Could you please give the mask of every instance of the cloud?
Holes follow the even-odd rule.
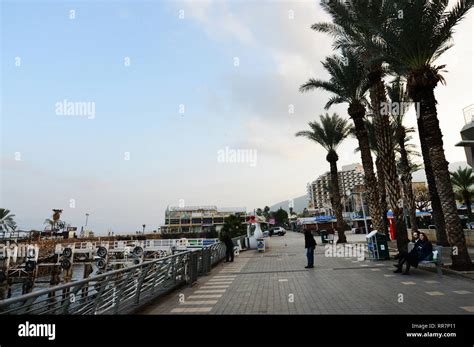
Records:
[[[245,6],[235,6],[231,9],[223,1],[185,3],[188,7],[185,13],[190,13],[191,18],[213,39],[219,39],[225,36],[233,38],[244,44],[243,51],[240,55],[241,65],[232,72],[220,77],[222,89],[231,97],[227,101],[235,112],[235,116],[241,119],[242,124],[250,124],[257,119],[264,133],[257,137],[248,136],[247,146],[256,146],[264,148],[266,152],[276,154],[278,147],[282,152],[282,157],[287,157],[293,151],[287,149],[295,146],[294,133],[324,111],[323,107],[326,102],[328,95],[324,93],[301,94],[298,89],[309,77],[321,77],[326,75],[319,62],[325,57],[320,53],[331,48],[331,39],[310,29],[311,24],[328,19],[314,1],[288,2],[268,2],[252,3]],[[265,66],[261,70],[254,64],[253,57]],[[267,134],[279,135],[269,143],[264,142],[269,139]],[[226,45],[235,46],[234,41],[227,41]]]
[[[249,27],[233,14],[225,1],[219,1],[205,0],[203,1],[186,1],[174,3],[177,6],[184,10],[184,18],[188,18],[188,16],[197,22],[203,29],[206,34],[213,38],[218,40],[235,39],[244,44],[251,45],[255,45],[255,39],[253,34]]]
[[[280,148],[283,157],[287,157],[288,151],[294,144],[295,139],[276,129],[287,126],[288,108],[290,104],[294,106],[295,112],[291,123],[293,127],[304,127],[307,121],[316,119],[319,114],[326,112],[323,108],[330,94],[322,91],[312,92],[302,95],[298,91],[298,87],[310,77],[328,78],[320,63],[327,55],[333,54],[331,36],[311,31],[310,26],[316,22],[328,21],[329,17],[315,1],[287,2],[253,2],[247,6],[233,6],[232,11],[224,2],[206,1],[204,5],[199,2],[193,3],[193,9],[198,14],[194,17],[211,39],[216,38],[216,33],[238,38],[240,42],[246,44],[259,61],[265,61],[265,68],[246,70],[251,61],[242,61],[242,66],[232,75],[223,76],[223,88],[228,88],[231,98],[232,107],[243,122],[248,122],[252,118],[257,118],[264,127],[266,133],[280,134],[279,139],[265,144],[265,135],[259,139],[249,139],[248,144],[264,148],[269,153],[274,153]],[[455,46],[442,56],[438,63],[448,63],[448,72],[446,76],[449,86],[441,86],[436,89],[440,122],[444,135],[446,153],[449,160],[464,160],[464,153],[462,149],[453,145],[460,140],[459,131],[463,124],[462,108],[472,102],[473,88],[471,79],[465,78],[465,74],[472,75],[473,65],[465,61],[472,57],[472,31],[462,29],[472,27],[473,15],[471,12],[456,29],[454,36]],[[347,105],[340,105],[330,109],[346,116]],[[238,31],[232,31],[230,27],[241,28],[250,28],[245,35],[238,35]],[[416,120],[410,114],[407,118],[407,125],[416,127]],[[460,121],[451,122],[452,116]],[[233,18],[228,24],[225,18]],[[415,143],[419,143],[414,133]]]

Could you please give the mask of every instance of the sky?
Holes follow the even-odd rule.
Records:
[[[329,36],[310,30],[311,24],[329,20],[317,1],[216,0],[176,1],[17,1],[1,0],[1,165],[0,206],[11,210],[20,229],[42,229],[53,208],[64,209],[62,219],[74,226],[84,226],[86,213],[90,213],[88,227],[98,234],[133,232],[145,224],[148,231],[163,225],[166,206],[216,205],[220,207],[245,206],[248,211],[305,194],[306,184],[328,170],[324,149],[307,140],[293,136],[322,114],[329,94],[324,92],[299,93],[298,87],[310,77],[326,79],[327,75],[320,63],[326,56],[334,53]],[[446,86],[439,85],[435,90],[447,159],[451,162],[465,161],[464,149],[454,146],[460,139],[459,131],[464,124],[463,108],[473,103],[473,16],[472,11],[456,29],[453,47],[438,60],[439,64],[447,64]],[[348,139],[339,148],[340,166],[360,161],[354,139]],[[328,111],[347,117],[347,105],[336,105]],[[416,125],[415,113],[410,110],[406,125]]]

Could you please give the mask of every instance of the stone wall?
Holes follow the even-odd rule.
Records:
[[[466,237],[466,243],[468,247],[474,247],[474,230],[464,229],[465,239]],[[418,229],[422,232],[426,233],[428,237],[431,241],[436,242],[436,233],[435,229]]]

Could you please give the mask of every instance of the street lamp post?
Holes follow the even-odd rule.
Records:
[[[366,235],[368,232],[368,228],[366,216],[365,211],[363,197],[362,192],[359,192],[360,200],[361,200],[361,204],[364,220],[365,227],[366,231]]]
[[[352,197],[352,193],[350,189],[347,189],[346,192],[346,196],[348,197],[347,202],[347,210],[349,214],[349,216],[351,223],[351,229],[354,228],[353,217],[353,211],[351,211],[351,207],[352,203],[351,204]]]
[[[85,229],[87,226],[88,221],[89,213],[87,213],[86,212],[85,217],[86,215],[85,226],[82,226],[81,229],[81,237],[85,237]]]
[[[362,211],[363,215],[366,234],[368,233],[368,227],[366,215],[364,205],[363,197],[362,192],[359,192],[358,194],[360,199]],[[351,197],[353,208],[354,210],[354,203],[352,197],[355,194],[357,194],[348,189],[346,192]],[[352,213],[351,215],[351,222],[352,220]]]

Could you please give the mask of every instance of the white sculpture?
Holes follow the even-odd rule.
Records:
[[[263,232],[260,224],[266,220],[262,217],[258,216],[251,216],[251,217],[248,222],[247,229],[247,236],[249,241],[249,245],[250,249],[257,249],[257,239],[263,238]]]

